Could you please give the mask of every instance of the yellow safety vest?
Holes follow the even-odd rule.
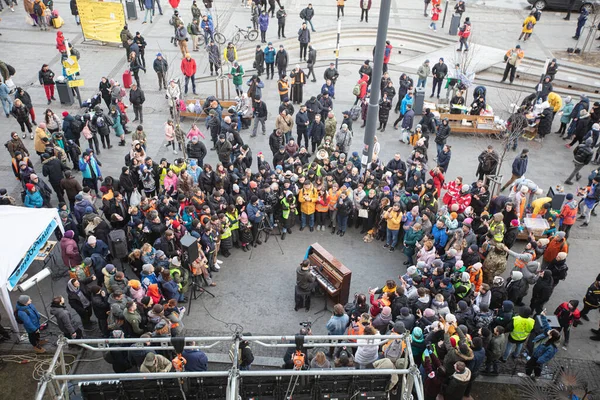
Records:
[[[232,215],[228,213],[225,214],[228,219],[229,219],[230,223],[230,228],[231,230],[235,230],[239,229],[239,221],[238,217],[239,213],[237,209],[235,209],[234,212],[234,214]]]
[[[530,332],[533,330],[535,322],[532,318],[524,318],[520,316],[513,317],[513,330],[511,333],[511,338],[516,341],[522,341],[526,340]]]

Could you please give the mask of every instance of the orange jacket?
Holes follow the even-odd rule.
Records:
[[[543,256],[544,261],[549,262],[553,261],[555,259],[559,252],[563,252],[568,253],[568,244],[565,238],[561,240],[557,237],[553,237],[550,241],[545,250]]]
[[[477,271],[476,272],[473,268],[469,268],[470,280],[470,281],[474,286],[474,290],[475,292],[479,292],[482,284],[483,282],[483,272],[481,268]]]
[[[311,215],[315,212],[316,204],[318,197],[318,193],[316,188],[312,187],[306,191],[302,188],[299,193],[298,197],[301,204],[301,212],[305,214]],[[307,198],[304,197],[307,196]]]
[[[325,193],[324,197],[320,196],[318,196],[317,201],[315,206],[317,212],[328,212],[329,208],[328,206],[329,204],[329,200],[327,196],[327,193]]]

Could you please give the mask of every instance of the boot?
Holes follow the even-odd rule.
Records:
[[[286,234],[286,232],[283,232],[281,236],[281,240],[285,240]]]
[[[35,353],[40,354],[46,353],[46,350],[42,347],[41,346],[35,347],[34,345],[34,349],[33,347]]]
[[[335,234],[336,230],[335,226],[334,228],[333,226],[331,232],[332,235]]]

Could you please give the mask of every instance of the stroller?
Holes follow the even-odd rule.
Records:
[[[94,110],[95,106],[101,104],[102,100],[101,92],[99,92],[87,100],[83,102],[82,103],[82,107],[87,107],[86,112],[90,112]]]

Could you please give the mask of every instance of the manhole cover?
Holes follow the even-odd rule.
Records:
[[[341,70],[343,71],[339,71],[340,75],[345,76],[349,76],[355,73],[351,72],[353,71],[345,70]]]
[[[156,112],[156,110],[154,108],[150,107],[144,107],[143,110],[144,113],[152,114]]]

